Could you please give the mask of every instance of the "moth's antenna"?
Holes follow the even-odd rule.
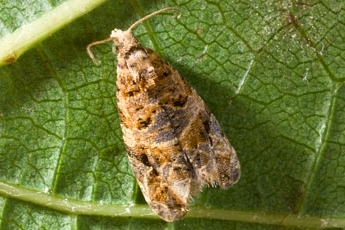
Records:
[[[99,65],[99,61],[95,58],[93,52],[92,54],[91,48],[92,46],[105,43],[113,40],[113,38],[111,37],[106,39],[98,41],[97,41],[90,43],[87,47],[87,52],[90,57],[96,65]]]
[[[173,7],[167,7],[169,8],[165,8],[154,12],[140,19],[131,25],[131,26],[126,30],[130,32],[131,30],[142,22],[154,16],[167,11],[175,11],[179,12],[179,15],[176,17],[178,18],[180,17],[182,12],[181,11],[180,9]]]
[[[140,19],[130,26],[127,30],[129,32],[131,32],[132,29],[145,20],[163,12],[170,11],[175,11],[179,12],[179,15],[176,17],[179,18],[180,17],[182,12],[181,11],[180,9],[173,7],[168,7],[154,12]],[[99,63],[99,62],[94,56],[91,50],[91,47],[95,45],[102,44],[113,40],[113,38],[111,37],[106,39],[98,41],[97,41],[90,43],[87,47],[87,52],[90,57],[97,66]]]

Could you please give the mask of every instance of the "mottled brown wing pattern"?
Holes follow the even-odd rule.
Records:
[[[214,116],[205,105],[203,101],[197,94],[180,76],[174,69],[153,51],[140,45],[130,31],[141,22],[153,16],[166,11],[181,11],[176,8],[166,8],[150,14],[139,20],[125,31],[114,29],[111,34],[110,38],[90,44],[87,48],[90,57],[96,61],[89,47],[113,40],[118,51],[117,84],[117,100],[122,132],[131,165],[145,199],[156,214],[166,221],[172,221],[182,218],[188,211],[188,202],[190,198],[201,190],[203,186],[208,185],[214,186],[219,185],[223,190],[237,182],[240,176],[240,165],[235,151],[227,139]]]
[[[117,91],[118,105],[124,140],[135,175],[146,200],[154,211],[164,219],[170,221],[181,218],[188,211],[188,201],[190,197],[200,191],[205,184],[220,185],[224,189],[237,181],[239,174],[239,166],[236,154],[226,138],[214,116],[210,113],[203,101],[196,93],[180,76],[172,67],[151,50],[140,45],[136,43],[125,51],[119,46],[118,62]]]

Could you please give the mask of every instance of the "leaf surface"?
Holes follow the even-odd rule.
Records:
[[[133,1],[109,1],[96,8],[103,1],[57,1],[2,1],[0,12],[0,66],[0,220],[1,229],[72,229],[112,229],[116,228],[137,229],[198,229],[202,227],[209,229],[268,229],[345,227],[345,190],[344,169],[345,123],[344,50],[345,12],[342,1],[258,1],[254,2],[236,1],[229,2],[223,1]],[[167,224],[153,214],[144,201],[133,176],[124,147],[118,119],[115,94],[116,58],[110,44],[98,46],[92,49],[102,64],[96,67],[86,53],[86,44],[109,37],[112,28],[126,29],[138,19],[153,11],[170,6],[179,7],[183,12],[180,20],[168,13],[154,17],[136,28],[134,33],[144,45],[153,49],[172,65],[197,91],[218,119],[239,157],[242,169],[242,178],[231,189],[207,188],[191,202],[191,212],[181,221]]]

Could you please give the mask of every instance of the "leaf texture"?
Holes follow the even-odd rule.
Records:
[[[345,227],[345,182],[344,178],[345,154],[345,122],[344,50],[345,12],[342,1],[203,1],[133,1],[108,1],[88,14],[54,31],[44,23],[39,25],[47,30],[49,36],[27,28],[44,15],[53,20],[67,20],[61,9],[61,18],[48,14],[61,4],[70,2],[24,1],[2,1],[0,12],[0,47],[9,36],[24,28],[25,35],[6,44],[7,50],[16,50],[17,41],[35,39],[30,46],[19,47],[21,56],[1,49],[0,56],[9,58],[1,60],[0,81],[0,229],[7,229],[72,229],[139,229],[188,229],[205,227],[209,229],[268,229]],[[226,191],[215,188],[208,188],[192,201],[190,213],[182,221],[168,224],[154,216],[144,201],[131,170],[124,147],[118,119],[115,94],[116,60],[110,44],[96,47],[93,51],[102,64],[96,67],[85,52],[86,44],[108,37],[113,28],[126,29],[135,21],[149,13],[168,6],[179,7],[183,13],[178,20],[170,14],[156,16],[133,30],[142,44],[153,49],[172,65],[193,86],[215,115],[235,148],[241,163],[242,177],[238,183]]]

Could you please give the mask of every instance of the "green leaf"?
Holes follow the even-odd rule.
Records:
[[[103,1],[6,1],[2,0],[0,14],[0,88],[0,229],[166,229],[232,229],[269,229],[345,227],[345,169],[345,123],[344,50],[345,12],[342,1],[260,1],[254,2],[236,1],[109,1],[96,8]],[[175,67],[196,90],[217,117],[238,154],[242,169],[242,178],[231,189],[207,188],[191,202],[191,211],[184,219],[175,223],[166,223],[155,216],[146,204],[137,186],[125,152],[117,114],[115,93],[116,57],[112,52],[111,44],[96,46],[93,51],[102,64],[96,67],[86,53],[87,44],[108,37],[113,28],[126,29],[136,20],[151,12],[169,6],[179,7],[183,13],[179,20],[169,13],[152,18],[135,29],[134,33],[144,45],[152,48]]]

